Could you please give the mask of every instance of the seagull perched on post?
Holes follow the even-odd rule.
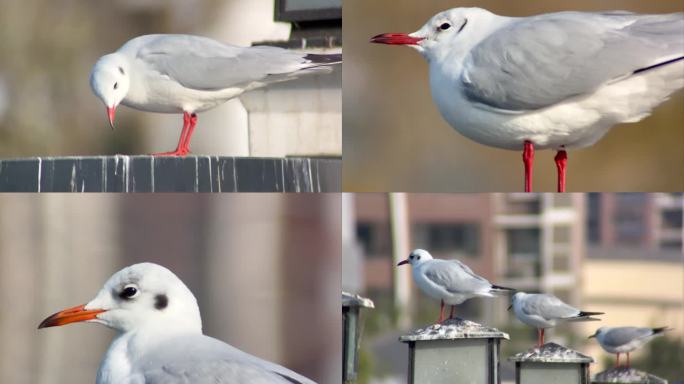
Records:
[[[398,266],[410,264],[412,268],[412,274],[414,281],[423,292],[433,298],[440,300],[440,312],[438,323],[442,323],[445,319],[444,309],[445,303],[451,306],[449,319],[453,319],[455,314],[455,306],[473,297],[494,297],[494,294],[514,290],[512,289],[492,284],[484,278],[474,273],[468,266],[457,260],[450,260],[434,259],[428,251],[421,249],[417,249],[412,251],[407,259],[399,262]]]
[[[639,327],[601,327],[592,335],[588,338],[596,338],[602,348],[607,352],[617,354],[616,367],[620,366],[619,360],[621,353],[626,353],[627,357],[627,362],[626,366],[630,368],[630,353],[636,349],[639,348],[657,336],[663,335],[670,328],[664,327],[655,328]]]
[[[599,321],[601,320],[590,316],[605,314],[602,312],[592,312],[582,311],[565,303],[553,295],[547,294],[530,294],[523,292],[516,292],[512,298],[512,303],[509,309],[513,308],[515,314],[518,319],[526,324],[537,328],[538,332],[538,348],[544,344],[544,337],[545,329],[555,327],[559,320],[568,321]]]
[[[97,375],[96,384],[179,384],[250,383],[315,384],[311,380],[288,369],[248,354],[216,339],[203,335],[199,309],[195,297],[179,278],[166,268],[152,263],[143,263],[130,266],[114,274],[105,284],[95,298],[86,304],[60,311],[47,318],[40,324],[39,328],[58,326],[76,322],[90,322],[102,324],[118,332],[101,362]]]
[[[555,149],[558,175],[557,191],[564,192],[568,149],[586,147],[594,144],[616,124],[640,121],[673,93],[684,87],[684,13],[642,15],[622,11],[604,12],[559,12],[526,17],[503,17],[479,8],[456,8],[436,14],[419,30],[412,33],[384,33],[371,38],[372,43],[410,46],[423,55],[429,63],[430,83],[433,99],[445,120],[461,134],[481,144],[511,150],[522,150],[525,170],[525,191],[531,191],[534,149]]]
[[[156,34],[137,37],[127,42],[116,52],[102,56],[93,67],[90,77],[90,84],[94,93],[105,104],[110,124],[113,129],[116,109],[121,104],[143,111],[163,113],[183,113],[183,127],[176,150],[157,154],[161,155],[184,156],[189,152],[190,141],[197,122],[197,113],[211,109],[245,92],[277,82],[292,80],[304,75],[332,72],[332,65],[341,63],[342,54],[315,54],[298,52],[276,47],[265,46],[241,47],[230,45],[201,36]]]

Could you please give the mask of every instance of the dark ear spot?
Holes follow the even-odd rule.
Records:
[[[155,303],[154,305],[157,310],[161,310],[165,309],[168,305],[168,297],[164,294],[159,294],[155,296]]]
[[[122,67],[120,67],[118,68],[121,74],[124,75],[125,75],[125,73]]]

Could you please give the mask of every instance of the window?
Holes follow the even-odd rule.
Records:
[[[358,222],[356,228],[356,232],[357,238],[362,245],[368,257],[386,257],[391,255],[391,240],[389,227],[388,223],[374,222]]]
[[[600,219],[601,215],[601,194],[597,193],[589,193],[587,197],[587,239],[590,244],[597,244],[601,242],[601,223]]]
[[[472,223],[419,223],[414,226],[413,233],[414,244],[418,247],[423,247],[435,253],[456,253],[474,257],[479,254],[480,244],[480,229],[478,224]]]
[[[506,276],[513,278],[522,278],[537,277],[541,275],[540,252],[540,230],[536,228],[528,229],[510,229],[506,231],[508,262]]]
[[[644,215],[645,209],[647,202],[647,194],[639,193],[620,193],[615,195],[615,213],[613,218],[615,226],[615,237],[618,242],[629,244],[639,244],[646,236],[647,230]]]

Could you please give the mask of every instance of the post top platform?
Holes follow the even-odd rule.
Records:
[[[527,362],[550,363],[590,363],[595,362],[593,358],[576,351],[555,343],[550,342],[538,347],[532,348],[508,358],[509,361],[516,362]]]
[[[165,157],[113,155],[105,156],[40,157],[11,159],[0,159],[0,192],[339,192],[341,188],[341,159],[316,157],[282,158],[207,156]]]
[[[363,297],[359,295],[349,293],[342,291],[342,307],[350,307],[354,306],[356,307],[371,308],[375,308],[372,300]]]
[[[596,374],[592,381],[593,384],[608,383],[629,383],[652,384],[667,384],[668,381],[654,375],[632,368],[621,367],[617,368],[612,368]]]
[[[445,320],[442,324],[434,324],[427,327],[418,329],[411,332],[411,334],[400,336],[399,341],[404,342],[426,341],[433,340],[467,339],[490,338],[498,338],[509,339],[509,335],[492,327],[487,327],[471,321],[458,318]]]

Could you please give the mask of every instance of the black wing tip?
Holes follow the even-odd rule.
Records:
[[[275,373],[293,384],[303,384],[302,382],[294,379],[294,378],[287,376],[284,374],[277,372],[275,372]]]
[[[606,313],[602,312],[594,312],[580,311],[580,313],[576,316],[579,317],[585,317],[597,315],[602,315]]]
[[[509,291],[516,291],[516,289],[505,287],[497,285],[492,284],[492,289],[502,290]]]
[[[638,69],[633,72],[633,74],[637,74],[664,66],[674,63],[678,61],[684,60],[684,56],[682,56],[663,62],[659,63],[646,67]]]
[[[327,65],[333,64],[342,63],[342,53],[338,54],[308,54],[304,56],[304,59],[312,63],[317,64],[324,64],[322,65],[329,64]]]
[[[672,330],[672,328],[670,328],[666,326],[667,327],[662,327],[652,328],[653,334],[658,334],[666,332]]]

